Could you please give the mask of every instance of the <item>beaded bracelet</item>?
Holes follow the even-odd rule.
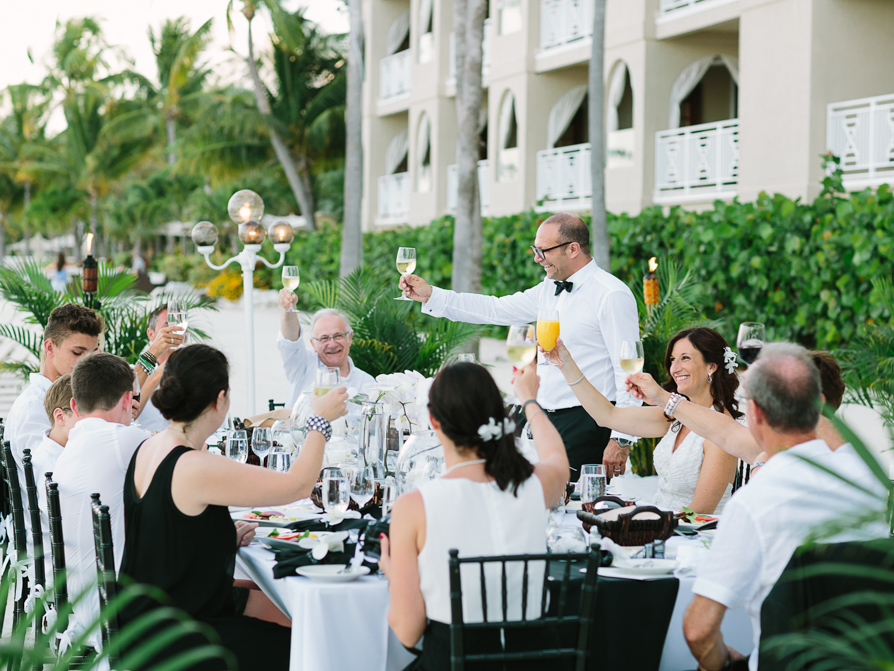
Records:
[[[306,420],[305,427],[305,432],[316,431],[321,433],[326,441],[328,442],[332,434],[332,428],[330,422],[321,416],[313,415]]]
[[[139,358],[136,363],[146,374],[147,376],[151,376],[154,372],[154,367],[149,365],[141,358]]]
[[[147,348],[140,353],[140,358],[143,358],[151,365],[155,367],[158,363],[157,357]]]
[[[679,403],[683,398],[681,394],[674,392],[671,396],[664,409],[664,413],[667,418],[670,419],[674,417],[674,413]]]

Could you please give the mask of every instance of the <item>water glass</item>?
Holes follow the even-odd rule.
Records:
[[[180,331],[184,337],[184,343],[172,349],[179,349],[185,346],[185,339],[188,326],[188,310],[185,301],[178,299],[170,299],[167,304],[167,319],[168,325],[181,327]]]
[[[324,508],[327,513],[333,514],[333,513],[342,515],[347,512],[349,506],[350,492],[350,488],[348,478],[336,469],[333,471],[327,471],[324,475],[322,482],[322,499]]]
[[[384,517],[389,514],[398,495],[398,490],[396,482],[393,478],[386,478],[382,483],[382,516]]]
[[[244,430],[234,430],[227,433],[226,450],[226,456],[229,458],[244,464],[247,460],[248,456],[248,443],[247,432]]]
[[[279,447],[275,447],[269,454],[267,461],[267,468],[279,472],[288,472],[291,467],[292,459],[292,455],[290,450]]]
[[[581,500],[583,503],[592,502],[597,498],[605,495],[606,489],[606,477],[604,465],[600,464],[587,464],[582,466],[581,479]]]
[[[371,467],[367,466],[358,466],[351,471],[350,480],[350,493],[351,497],[358,505],[361,508],[367,504],[373,498],[375,491],[375,486],[374,475]]]
[[[272,429],[265,427],[257,427],[253,429],[252,440],[252,451],[262,460],[267,456],[273,445]]]

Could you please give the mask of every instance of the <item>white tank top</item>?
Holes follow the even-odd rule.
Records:
[[[517,497],[510,490],[502,492],[494,482],[480,483],[464,478],[435,479],[418,487],[424,503],[426,524],[425,543],[417,558],[420,582],[428,619],[449,624],[451,620],[448,561],[450,549],[459,549],[459,557],[469,557],[540,553],[546,552],[547,512],[540,478],[533,474],[518,488]],[[483,622],[479,567],[473,564],[461,567],[464,618],[465,622]],[[507,564],[508,615],[510,620],[521,620],[522,563]],[[502,618],[500,565],[494,564],[486,567],[488,622]],[[529,564],[527,618],[539,618],[543,565]]]

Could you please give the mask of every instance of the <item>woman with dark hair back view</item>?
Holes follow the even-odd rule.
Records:
[[[530,424],[540,461],[534,466],[519,453],[498,387],[485,368],[472,363],[458,363],[444,368],[432,383],[429,398],[430,421],[444,448],[446,473],[397,499],[393,508],[389,536],[383,537],[381,567],[391,581],[389,623],[400,641],[410,648],[425,634],[422,654],[411,668],[418,669],[449,668],[449,625],[451,621],[448,569],[448,549],[457,548],[462,556],[484,556],[546,552],[547,510],[563,498],[569,465],[561,437],[535,400],[539,381],[533,364],[517,372],[514,387]],[[483,622],[478,572],[467,576],[463,570],[464,622]],[[507,564],[508,587],[508,619],[521,620],[522,566]],[[543,567],[530,564],[527,617],[539,617]],[[499,566],[491,565],[487,571],[488,612],[502,614]],[[536,649],[539,642],[529,636],[518,649]],[[507,639],[507,647],[518,643]]]
[[[172,353],[152,401],[171,426],[141,444],[131,461],[124,482],[125,546],[120,573],[136,582],[161,589],[173,605],[217,631],[221,645],[232,652],[241,671],[257,668],[260,663],[268,671],[289,668],[291,632],[284,617],[262,592],[232,587],[237,546],[247,544],[256,525],[246,525],[237,531],[226,506],[264,506],[284,504],[309,496],[320,472],[325,444],[331,434],[330,422],[346,413],[344,386],[312,400],[315,415],[309,419],[308,438],[287,474],[237,462],[205,451],[205,441],[224,421],[230,405],[227,359],[220,351],[205,345],[193,345]],[[195,635],[177,640],[143,668],[206,644],[202,637]],[[127,622],[158,607],[158,603],[146,598],[129,603],[121,617]],[[218,660],[188,667],[205,671],[218,671],[222,664]]]
[[[677,511],[685,507],[699,513],[720,513],[731,492],[731,485],[738,459],[672,419],[674,401],[668,404],[668,415],[664,408],[650,407],[616,408],[584,377],[560,338],[558,344],[548,355],[551,361],[560,367],[564,376],[583,406],[599,425],[621,432],[647,437],[663,437],[653,452],[653,463],[659,479],[659,486],[653,503],[661,507]],[[735,393],[739,386],[734,354],[719,333],[705,326],[679,331],[668,343],[664,363],[669,377],[663,388],[693,402],[744,422],[744,414],[739,411]]]

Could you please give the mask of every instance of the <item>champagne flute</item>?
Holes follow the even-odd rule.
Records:
[[[416,267],[416,252],[415,248],[400,247],[397,253],[396,264],[398,270],[402,276],[410,274],[414,272]],[[396,300],[412,300],[402,295],[394,299]]]
[[[300,279],[299,268],[296,266],[282,266],[282,286],[294,294],[296,291],[300,283]],[[286,311],[291,312],[298,312],[294,307],[291,307]]]
[[[644,364],[644,357],[643,342],[639,340],[632,341],[628,340],[623,340],[621,345],[620,354],[620,366],[623,371],[629,375],[631,375],[642,372]]]
[[[272,432],[270,428],[264,427],[256,427],[253,431],[251,440],[253,452],[257,455],[263,465],[263,460],[268,454],[272,448],[273,442]]]
[[[375,486],[374,475],[370,466],[360,466],[352,470],[350,478],[350,497],[357,503],[359,508],[363,508],[373,497],[375,492]]]
[[[538,317],[536,327],[537,342],[544,351],[550,352],[555,348],[557,340],[560,334],[560,325],[558,311],[541,309],[538,313]],[[546,362],[538,365],[550,365],[548,357]]]
[[[188,311],[185,302],[179,299],[170,299],[167,304],[167,317],[168,325],[181,326],[180,330],[185,340],[188,323]],[[179,349],[186,345],[184,343],[172,349]]]
[[[314,393],[317,396],[323,396],[333,389],[338,388],[340,380],[339,369],[332,367],[322,367],[317,369]]]
[[[506,342],[507,356],[516,368],[521,368],[529,364],[536,358],[537,352],[537,342],[535,333],[535,329],[533,325],[525,325],[521,326],[510,326]]]
[[[327,513],[332,514],[344,515],[347,511],[349,506],[349,485],[348,478],[339,469],[336,469],[325,472],[322,480],[322,495],[323,507]]]
[[[228,433],[226,445],[226,456],[229,458],[244,464],[247,460],[248,456],[248,445],[247,432],[244,430],[235,430]]]
[[[737,347],[738,353],[744,362],[750,365],[754,362],[759,355],[765,341],[765,327],[763,323],[751,322],[744,322],[739,327],[737,339]]]

